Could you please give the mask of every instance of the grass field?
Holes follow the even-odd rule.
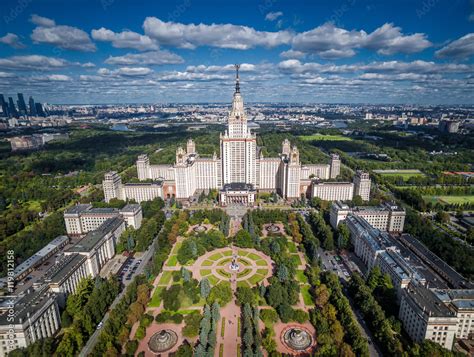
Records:
[[[306,276],[302,270],[298,270],[295,276],[296,280],[302,283],[307,283],[308,281],[307,277]]]
[[[152,297],[148,305],[150,307],[159,307],[161,302],[161,294],[164,289],[167,289],[164,287],[157,287],[154,292]]]
[[[172,278],[172,272],[170,271],[164,271],[161,278],[160,279],[158,283],[158,285],[160,285],[167,286],[170,281]]]
[[[422,196],[426,203],[427,202],[431,202],[434,204],[438,203],[445,204],[463,204],[467,203],[470,204],[474,204],[474,195],[466,195],[464,196]]]
[[[311,135],[307,135],[299,136],[300,139],[304,141],[313,141],[317,140],[322,141],[352,141],[352,139],[348,137],[340,135],[329,135],[317,134],[313,134]]]
[[[426,176],[419,170],[415,169],[396,169],[392,170],[374,170],[374,172],[381,175],[385,177],[402,177],[404,181],[407,181],[409,178],[414,177],[422,177]]]
[[[309,285],[305,285],[301,286],[301,292],[305,306],[314,306],[314,303],[311,295],[309,291],[310,287]]]
[[[175,255],[170,255],[168,262],[167,262],[166,266],[173,267],[177,265],[177,256]]]

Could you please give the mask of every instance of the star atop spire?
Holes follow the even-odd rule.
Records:
[[[240,93],[240,89],[239,76],[239,72],[240,64],[235,64],[234,66],[236,70],[236,80],[235,91],[236,93]]]

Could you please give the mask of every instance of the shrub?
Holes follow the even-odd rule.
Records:
[[[141,340],[145,337],[146,333],[146,329],[145,327],[140,325],[137,330],[135,334],[135,338],[139,340]]]
[[[278,322],[278,317],[279,319],[277,312],[273,309],[262,309],[262,310],[260,313],[260,317],[262,321],[266,324],[272,324]]]

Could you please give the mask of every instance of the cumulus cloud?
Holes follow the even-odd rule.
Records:
[[[86,68],[94,68],[95,66],[95,64],[91,62],[89,62],[81,64],[81,67]]]
[[[470,33],[450,43],[436,52],[436,56],[440,58],[453,58],[466,59],[474,55],[474,33]]]
[[[265,19],[265,20],[270,21],[274,21],[280,17],[283,16],[283,12],[279,11],[277,12],[270,12],[266,14]]]
[[[25,48],[26,46],[21,42],[19,37],[15,34],[11,33],[7,33],[5,36],[1,37],[0,38],[0,43],[2,43],[11,46],[12,48],[19,49]]]
[[[165,50],[157,50],[159,51],[154,51],[137,54],[129,53],[122,56],[109,56],[105,61],[105,63],[113,65],[154,65],[177,64],[184,62],[183,58],[176,54]]]
[[[291,50],[284,51],[280,53],[280,57],[285,58],[303,58],[307,55],[303,52],[299,51],[297,51],[290,49]]]
[[[203,73],[208,72],[235,72],[235,68],[233,64],[227,64],[229,65],[219,66],[215,65],[209,66],[202,65],[194,66],[188,66],[186,69],[187,72],[199,72]],[[251,72],[256,70],[257,66],[253,64],[245,63],[241,63],[240,66],[239,71],[242,72]]]
[[[400,27],[396,27],[392,24],[387,24],[387,23],[366,36],[365,42],[362,47],[375,50],[380,54],[385,55],[391,55],[397,53],[414,53],[422,51],[432,45],[430,41],[428,41],[425,34],[417,33],[410,35],[403,35]]]
[[[153,73],[153,70],[149,68],[145,67],[122,67],[114,70],[110,70],[106,68],[100,68],[97,72],[99,75],[104,76],[115,76],[136,77],[140,77],[148,75]]]
[[[103,27],[96,30],[92,30],[91,34],[93,39],[97,41],[111,42],[113,47],[120,48],[128,48],[135,49],[141,51],[153,50],[157,50],[158,48],[156,41],[145,35],[130,31],[125,31],[118,33],[112,31]]]
[[[0,68],[4,68],[20,70],[50,70],[65,67],[72,64],[60,58],[56,58],[39,55],[28,55],[26,56],[15,56],[4,58],[0,58]]]
[[[54,20],[34,15],[30,18],[32,22],[39,26],[32,31],[31,38],[35,43],[43,43],[55,46],[64,49],[81,51],[86,52],[94,52],[96,49],[95,45],[91,40],[88,34],[84,31],[76,27],[61,25],[56,25]]]
[[[52,27],[56,25],[54,20],[44,17],[34,14],[33,14],[30,19],[31,20],[29,21],[38,26],[47,27]]]
[[[53,74],[46,77],[46,78],[51,81],[58,81],[62,82],[66,81],[70,81],[72,80],[70,76],[59,74]]]
[[[337,27],[331,23],[326,23],[309,31],[297,34],[293,39],[292,46],[293,50],[301,52],[315,54],[324,59],[333,59],[351,57],[355,55],[355,49],[364,48],[374,50],[383,55],[391,55],[397,53],[412,53],[421,51],[432,45],[426,38],[425,34],[417,33],[410,35],[403,35],[400,27],[396,27],[392,24],[385,24],[369,34],[362,30],[358,31],[354,30],[349,31],[345,29]]]
[[[155,17],[147,17],[143,25],[145,34],[154,39],[161,45],[167,45],[184,48],[193,49],[200,46],[207,46],[245,50],[259,46],[268,47],[274,47],[285,44],[289,44],[292,38],[292,34],[288,31],[268,32],[258,31],[250,27],[230,24],[185,24],[173,22],[165,22]]]
[[[447,73],[456,74],[471,73],[474,69],[474,65],[436,63],[427,61],[418,60],[409,62],[393,61],[386,61],[366,63],[359,63],[346,65],[324,64],[313,62],[303,63],[296,59],[281,61],[278,65],[279,70],[284,73],[291,74],[320,73],[377,73],[400,74],[408,73],[427,74],[432,74]]]

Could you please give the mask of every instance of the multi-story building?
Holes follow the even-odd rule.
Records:
[[[64,217],[66,229],[68,235],[82,235],[94,230],[101,226],[108,219],[120,216],[125,220],[126,226],[131,226],[136,229],[140,228],[142,220],[142,210],[140,204],[128,204],[121,209],[109,208],[95,208],[90,204],[78,204],[64,211]]]
[[[400,304],[399,316],[405,330],[413,341],[420,343],[426,339],[430,340],[438,344],[447,349],[452,349],[457,330],[458,320],[455,313],[452,311],[427,287],[415,284],[410,284],[403,292]]]
[[[86,268],[89,275],[96,276],[98,275],[101,269],[115,254],[115,249],[118,239],[125,229],[126,225],[122,216],[117,216],[107,220],[95,230],[90,232],[82,239],[72,247],[65,252],[65,255],[74,255],[78,254],[86,257]]]
[[[153,180],[162,183],[162,192],[157,184],[156,190],[151,188],[153,183],[135,186],[135,192],[127,192],[127,185],[123,185],[115,173],[107,173],[104,182],[104,193],[107,201],[114,198],[142,200],[149,199],[161,194],[161,198],[176,198],[182,200],[190,199],[196,191],[216,189],[220,191],[220,201],[222,205],[232,204],[242,204],[253,205],[255,192],[276,192],[286,199],[290,200],[299,199],[302,195],[310,197],[313,193],[310,187],[317,185],[316,179],[321,180],[335,179],[340,173],[341,162],[338,155],[332,154],[330,164],[301,164],[298,148],[287,140],[283,141],[281,154],[277,157],[264,157],[263,150],[256,145],[256,135],[252,133],[247,124],[247,118],[241,93],[238,66],[237,67],[236,85],[231,108],[229,112],[227,130],[220,135],[220,158],[215,154],[207,159],[198,154],[194,141],[189,139],[185,148],[179,147],[176,152],[176,159],[174,165],[152,165],[147,155],[140,155],[136,163],[139,180]],[[354,187],[353,183],[328,183],[328,186],[317,187],[315,191],[321,190],[323,199],[333,200],[337,199],[348,200],[353,199]],[[360,186],[361,191],[365,190],[366,184],[363,180]]]
[[[320,182],[317,180],[312,181],[312,193],[311,197],[317,197],[323,200],[330,201],[339,200],[343,201],[352,200],[354,195],[354,184],[350,182]]]
[[[363,201],[368,201],[370,200],[370,196],[371,182],[370,177],[368,173],[360,170],[357,170],[355,175],[354,178],[354,196],[359,196],[361,197]]]
[[[338,224],[342,221],[344,221],[349,214],[356,215],[362,217],[373,227],[383,231],[394,232],[402,232],[404,227],[405,217],[405,210],[399,206],[393,203],[387,202],[384,203],[379,206],[365,206],[351,207],[337,200],[336,202],[332,203],[330,211],[330,222],[333,228],[337,228]]]
[[[428,339],[448,349],[452,348],[454,339],[465,339],[474,333],[474,285],[462,277],[437,256],[427,253],[423,245],[414,243],[415,238],[404,234],[400,236],[392,236],[371,226],[364,218],[350,213],[345,220],[349,229],[355,252],[367,266],[369,272],[375,266],[380,268],[381,272],[388,274],[397,290],[397,294],[400,304],[399,317],[405,330],[416,343]],[[438,274],[441,266],[447,271],[442,274]],[[449,290],[448,285],[455,288]]]
[[[60,324],[60,315],[56,295],[45,286],[35,291],[29,291],[10,306],[0,312],[0,356],[5,356],[14,349],[25,347],[43,338],[51,337],[59,330]]]

